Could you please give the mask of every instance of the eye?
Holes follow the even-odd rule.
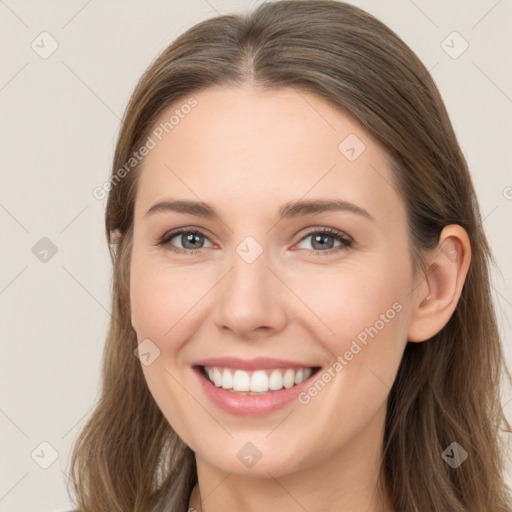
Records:
[[[173,252],[185,254],[195,254],[206,248],[213,246],[204,232],[198,229],[186,228],[181,229],[166,233],[158,243],[157,245],[166,246]],[[312,249],[301,247],[298,249],[305,250],[324,255],[335,253],[352,246],[353,241],[349,236],[337,230],[330,228],[324,228],[311,231],[300,240],[299,244],[304,242],[310,237]],[[205,246],[205,241],[210,244]],[[176,245],[181,243],[181,247]]]
[[[311,240],[310,244],[314,252],[325,254],[329,254],[337,252],[352,245],[353,241],[350,237],[339,231],[331,228],[323,228],[315,231],[311,231],[304,237],[303,237],[299,243],[303,242],[310,238]],[[308,247],[300,249],[310,250]],[[338,245],[335,244],[337,240]]]
[[[193,254],[198,250],[205,248],[204,243],[209,240],[203,232],[197,229],[187,229],[183,228],[183,229],[178,230],[165,234],[158,243],[158,245],[163,245],[168,246],[170,250],[179,253],[184,253]],[[176,247],[176,242],[183,245],[180,247]],[[211,241],[209,246],[205,247],[211,247]]]

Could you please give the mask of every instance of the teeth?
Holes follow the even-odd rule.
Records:
[[[268,391],[269,387],[269,380],[265,372],[260,370],[254,372],[251,378],[250,385],[250,391],[259,392],[264,392]]]
[[[288,369],[285,373],[283,380],[284,387],[287,389],[291,388],[295,383],[295,373],[292,369]]]
[[[206,373],[210,381],[217,387],[236,392],[245,392],[251,394],[264,393],[270,390],[275,391],[284,388],[288,389],[302,382],[311,376],[313,368],[290,369],[258,370],[251,372],[247,372],[243,370],[231,370],[226,368],[214,367],[205,367]]]
[[[240,370],[236,370],[233,379],[232,388],[238,391],[249,391],[250,389],[251,380],[248,373]]]
[[[224,371],[222,374],[222,388],[227,389],[231,389],[233,386],[233,376],[231,372],[229,371]]]
[[[277,390],[282,389],[283,385],[283,378],[281,372],[276,369],[272,371],[272,372],[269,379],[269,388],[272,390]]]
[[[213,381],[216,387],[221,387],[223,378],[222,379],[222,374],[218,368],[214,368],[213,371]]]

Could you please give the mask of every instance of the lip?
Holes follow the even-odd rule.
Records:
[[[247,371],[252,371],[260,369],[267,369],[290,368],[294,369],[307,368],[318,368],[320,365],[308,363],[304,363],[271,358],[260,357],[251,359],[244,359],[233,357],[216,357],[214,358],[209,358],[198,361],[192,364],[192,366],[214,366],[233,369],[239,369]]]
[[[284,388],[278,391],[274,391],[259,395],[246,395],[234,393],[216,386],[204,375],[202,365],[193,366],[192,368],[199,381],[200,385],[213,404],[225,412],[237,416],[246,416],[255,417],[268,415],[285,407],[297,399],[298,395],[310,386],[313,378],[321,369],[317,366],[311,376],[303,382],[288,389]],[[225,365],[226,359],[222,358],[223,364],[211,364],[210,362],[221,361],[221,359],[214,359],[204,360],[209,362],[208,366],[219,366],[230,367]],[[279,366],[271,366],[267,368],[281,368],[281,362]],[[295,365],[293,367],[309,367],[311,366]],[[255,368],[264,369],[261,365]],[[277,360],[271,360],[273,365]],[[255,361],[256,360],[251,360],[251,364]],[[239,369],[249,369],[239,367]]]

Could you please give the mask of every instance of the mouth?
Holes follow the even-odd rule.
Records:
[[[276,393],[296,387],[309,379],[319,371],[321,367],[281,368],[248,370],[218,366],[198,365],[195,368],[205,380],[216,387],[238,395],[264,395]]]
[[[233,416],[266,416],[293,404],[298,398],[312,383],[314,377],[321,370],[322,366],[310,366],[303,362],[265,357],[258,357],[251,359],[247,359],[236,357],[213,357],[194,362],[191,367],[197,377],[199,386],[207,399],[219,409]]]

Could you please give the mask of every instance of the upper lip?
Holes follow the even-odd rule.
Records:
[[[319,366],[307,363],[271,358],[261,357],[250,359],[243,359],[235,357],[213,357],[194,362],[193,366],[202,366],[221,367],[251,371],[261,369],[288,368],[315,368]]]

